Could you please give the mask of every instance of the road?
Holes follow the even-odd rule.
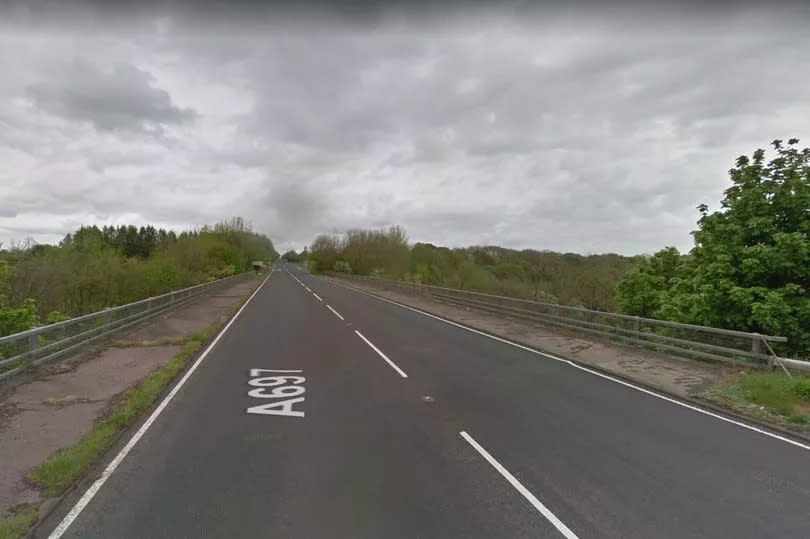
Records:
[[[175,390],[114,459],[100,479],[67,497],[36,531],[39,537],[137,538],[148,537],[385,538],[526,538],[810,537],[810,449],[679,404],[536,353],[310,275],[292,265],[278,264],[268,279]]]

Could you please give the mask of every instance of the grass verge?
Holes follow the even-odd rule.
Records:
[[[13,509],[10,515],[4,518],[0,519],[0,539],[16,539],[24,536],[35,521],[37,519],[39,504],[24,504]]]
[[[755,373],[742,374],[704,392],[699,396],[705,399],[741,413],[760,419],[792,427],[810,428],[810,377],[794,375],[791,379],[781,372]]]

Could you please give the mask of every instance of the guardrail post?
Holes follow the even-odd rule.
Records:
[[[639,332],[640,330],[640,321],[638,317],[634,317],[633,322],[633,329],[635,332]]]
[[[29,354],[33,355],[38,346],[38,338],[36,334],[33,334],[28,337]]]
[[[761,336],[757,333],[752,334],[751,352],[762,362],[761,353]],[[773,368],[772,360],[769,358],[767,361],[769,367]]]

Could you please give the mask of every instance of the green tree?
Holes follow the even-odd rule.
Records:
[[[654,312],[655,317],[691,323],[787,336],[790,342],[781,350],[805,356],[810,352],[810,202],[810,148],[798,149],[798,139],[790,139],[786,146],[779,139],[772,143],[777,156],[766,162],[764,149],[755,151],[751,157],[740,156],[729,173],[732,185],[725,191],[720,210],[710,213],[705,205],[698,206],[701,214],[694,236],[695,244],[688,259],[681,259],[675,277],[668,280],[668,287],[659,295],[660,305]],[[629,306],[634,303],[625,297],[633,290],[642,297],[637,302],[647,307],[655,304],[646,298],[653,296],[634,273],[635,283],[619,285],[620,295]],[[649,287],[658,282],[652,278]]]
[[[289,262],[299,262],[302,260],[302,256],[298,254],[295,250],[288,250],[280,257]]]
[[[315,273],[321,273],[332,269],[337,261],[342,249],[341,239],[334,235],[324,235],[317,236],[309,250],[308,257],[308,263],[311,271]]]
[[[20,308],[12,308],[8,305],[8,301],[6,293],[9,291],[11,274],[8,262],[4,260],[0,260],[0,336],[7,335],[26,330],[38,324],[39,320],[36,302],[32,299],[27,299]]]
[[[668,247],[663,249],[634,269],[620,282],[617,288],[618,303],[622,312],[636,316],[651,317],[661,308],[662,297],[672,284],[673,280],[676,276],[681,257],[676,247]]]
[[[6,302],[6,295],[9,289],[10,271],[8,262],[5,260],[0,260],[0,307]]]
[[[0,305],[0,336],[7,335],[23,331],[31,328],[39,324],[39,318],[36,300],[29,298],[24,301],[22,306],[18,308],[4,307]]]

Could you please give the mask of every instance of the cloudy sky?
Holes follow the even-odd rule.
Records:
[[[273,12],[235,4],[227,11],[176,5],[113,10],[57,2],[58,9],[4,5],[0,21],[0,242],[26,238],[52,243],[82,224],[151,224],[181,229],[242,215],[283,249],[307,245],[317,233],[401,224],[413,240],[457,246],[487,244],[580,252],[650,253],[667,244],[688,249],[700,202],[717,209],[733,159],[777,138],[810,138],[810,10],[773,3],[765,11],[745,5],[710,12],[585,6],[566,9],[476,6],[400,9],[393,5],[341,11]]]

